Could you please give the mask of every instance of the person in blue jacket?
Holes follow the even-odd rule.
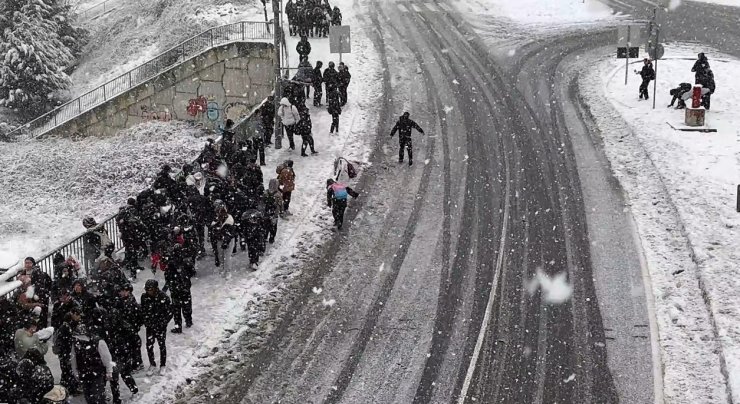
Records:
[[[344,213],[347,206],[348,197],[358,198],[359,194],[349,187],[342,183],[334,181],[333,179],[327,179],[327,205],[332,208],[332,212],[334,220],[334,224],[338,230],[342,230]]]

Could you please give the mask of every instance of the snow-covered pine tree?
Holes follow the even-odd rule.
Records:
[[[51,4],[53,11],[53,15],[59,27],[58,33],[62,41],[70,50],[75,58],[79,58],[82,52],[83,47],[89,42],[89,32],[83,28],[73,26],[71,17],[74,15],[69,0],[48,0]]]
[[[69,88],[71,81],[63,69],[74,62],[74,57],[68,46],[64,44],[59,34],[60,28],[55,15],[54,6],[57,0],[6,0],[0,4],[0,105],[16,109],[25,115],[35,115],[54,105],[54,92]]]

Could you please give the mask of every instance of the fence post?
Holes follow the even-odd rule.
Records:
[[[106,92],[106,88],[105,84],[102,86],[104,98],[104,101],[107,100]]]
[[[184,41],[181,45],[181,51],[182,61],[184,62],[186,59],[184,43]]]
[[[243,21],[242,20],[240,24],[241,26],[242,41],[245,41],[245,22]]]
[[[132,86],[132,79],[131,72],[129,69],[128,74],[128,83],[129,81],[128,87],[131,88]]]
[[[81,113],[81,97],[79,97],[77,98],[78,104],[78,113]]]
[[[214,43],[213,28],[211,28],[210,30],[209,28],[210,40],[210,47],[212,48],[214,47]]]

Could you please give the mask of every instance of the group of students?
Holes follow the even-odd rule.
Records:
[[[708,110],[711,108],[711,96],[715,92],[716,86],[713,72],[710,67],[708,59],[704,53],[699,53],[691,71],[695,73],[695,85],[702,85],[702,90],[700,106]],[[685,101],[691,97],[691,93],[693,86],[691,83],[680,83],[678,87],[671,89],[668,93],[673,97],[668,107],[672,107],[677,103],[676,109],[682,109],[687,107]],[[656,78],[656,74],[650,59],[646,58],[643,61],[643,68],[637,74],[641,75],[642,81],[639,90],[639,99],[649,99],[648,88],[650,82]]]
[[[133,373],[143,369],[139,331],[142,326],[146,328],[146,346],[150,367],[146,374],[164,373],[166,362],[166,328],[173,316],[173,305],[156,280],[148,280],[139,304],[132,293],[134,289],[117,266],[105,265],[101,267],[95,293],[87,289],[87,280],[79,264],[72,258],[65,258],[58,252],[54,258],[54,280],[39,268],[32,256],[25,259],[23,268],[18,275],[22,283],[15,302],[7,296],[0,297],[0,351],[0,402],[23,404],[45,403],[63,399],[69,394],[83,394],[88,404],[106,404],[106,383],[110,384],[114,404],[122,403],[118,379],[122,379],[133,395],[139,392]],[[50,349],[58,358],[61,370],[61,378],[58,387],[44,357]],[[154,350],[155,341],[160,347],[160,366],[157,371]],[[48,316],[50,302],[53,302],[50,320]],[[104,257],[101,262],[110,261]],[[112,281],[119,282],[111,286]]]
[[[303,37],[312,36],[321,36],[326,37],[329,33],[329,27],[341,25],[342,21],[342,14],[338,7],[331,8],[328,0],[324,0],[323,4],[318,0],[289,0],[285,6],[285,12],[287,16],[289,25],[289,33],[292,37],[296,35]]]

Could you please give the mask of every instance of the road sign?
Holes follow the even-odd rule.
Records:
[[[639,47],[618,47],[617,50],[617,58],[630,58],[634,59],[639,57]]]
[[[658,44],[654,46],[650,46],[647,50],[650,57],[653,60],[661,59],[664,55],[665,51],[664,47],[662,44]]]
[[[334,26],[330,27],[329,40],[330,38],[330,53],[351,53],[351,47],[350,26]]]

